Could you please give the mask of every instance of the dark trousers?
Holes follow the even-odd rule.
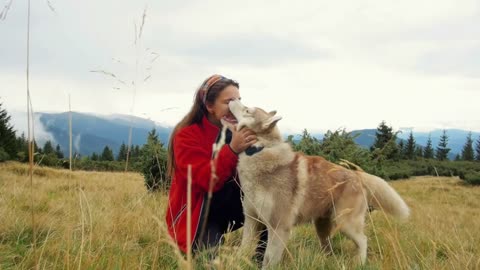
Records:
[[[241,200],[242,193],[238,183],[233,179],[226,182],[223,188],[217,192],[213,193],[209,211],[206,223],[205,229],[202,234],[202,229],[206,213],[207,194],[204,199],[204,207],[202,211],[198,228],[194,239],[193,246],[194,252],[202,249],[218,247],[224,240],[223,235],[228,232],[235,231],[243,226],[244,216]],[[262,262],[266,247],[268,236],[267,230],[266,229],[261,232],[259,244],[256,250],[255,260],[260,263]]]

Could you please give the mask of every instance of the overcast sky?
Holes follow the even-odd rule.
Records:
[[[51,1],[31,1],[31,69],[30,90],[35,111],[59,112],[68,110],[68,95],[72,96],[72,110],[102,114],[130,114],[133,105],[133,114],[171,125],[175,125],[190,108],[196,88],[210,74],[219,73],[239,81],[243,103],[277,111],[283,118],[279,125],[283,132],[318,131],[345,129],[375,128],[383,119],[395,128],[413,127],[418,131],[435,128],[457,128],[480,131],[480,10],[479,0],[405,1],[192,1],[121,1],[105,0]],[[0,26],[0,100],[9,111],[17,113],[26,110],[26,1],[13,0],[8,12],[1,15]],[[141,38],[134,44],[136,27],[138,36],[145,6],[146,15]],[[91,70],[102,70],[115,74],[119,80]],[[138,82],[135,99],[132,81]],[[2,0],[0,10],[11,1]]]

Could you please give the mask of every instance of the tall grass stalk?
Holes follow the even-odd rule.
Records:
[[[217,155],[221,148],[225,143],[227,127],[223,126],[220,134],[220,138],[217,143],[212,144],[212,158],[210,162],[211,174],[209,182],[209,186],[207,196],[207,200],[205,206],[205,213],[204,220],[201,226],[200,234],[198,239],[203,239],[203,236],[206,230],[206,225],[209,214],[209,212],[213,195],[213,188],[217,180],[216,169],[217,159]]]
[[[133,128],[132,125],[134,125],[130,122],[132,122],[132,119],[130,119],[129,133],[128,138],[127,155],[126,153],[125,167],[124,171],[126,172],[128,171],[128,167],[130,155],[132,142],[132,132]]]
[[[79,256],[78,269],[80,270],[82,265],[82,257],[84,248],[85,236],[84,237],[85,231],[84,212],[83,207],[82,200],[80,192],[78,192],[79,197],[79,201],[81,216],[80,214],[81,224],[81,239]],[[80,186],[79,189],[80,191]]]
[[[0,13],[0,20],[5,20],[7,16],[9,10],[13,1],[14,0],[10,0],[7,4],[6,3],[3,9]]]
[[[33,118],[33,111],[30,92],[30,76],[30,31],[31,5],[30,0],[28,0],[27,15],[27,24],[26,59],[26,79],[27,101],[28,137],[29,167],[30,189],[31,192],[30,197],[30,210],[31,214],[32,234],[32,238],[31,242],[34,256],[34,261],[35,269],[38,269],[39,265],[38,264],[36,241],[36,228],[34,208],[34,195],[33,176],[34,154],[34,136],[33,129],[34,131]]]
[[[72,171],[72,115],[71,106],[71,102],[70,93],[69,95],[69,131],[69,170]]]
[[[190,270],[192,269],[192,244],[191,225],[191,210],[192,212],[191,205],[191,200],[192,178],[192,169],[190,164],[188,165],[187,196],[187,269]]]
[[[143,11],[140,27],[137,30],[137,25],[134,21],[134,37],[135,59],[135,72],[133,80],[131,81],[131,85],[133,93],[132,98],[132,102],[129,113],[130,117],[129,122],[129,128],[128,135],[127,150],[125,162],[125,167],[124,171],[127,172],[130,160],[131,152],[132,148],[133,126],[133,118],[136,100],[136,96],[140,83],[143,84],[149,79],[150,79],[152,75],[140,74],[140,52],[142,48],[141,40],[146,18],[147,7],[145,7]],[[120,78],[115,74],[111,72],[103,70],[92,70],[89,72],[98,73],[113,78],[116,82],[128,88],[130,87],[128,83]],[[158,57],[158,54],[154,52],[149,52],[154,57],[149,61],[150,66],[145,69],[150,72],[152,67],[151,67]],[[141,81],[139,79],[141,75],[146,75]],[[111,59],[121,63],[121,61],[114,58]],[[114,87],[114,89],[120,89],[120,87]],[[148,47],[145,51],[149,51]]]
[[[134,35],[135,59],[135,75],[133,83],[133,92],[132,103],[130,111],[131,119],[130,117],[130,122],[128,142],[127,152],[125,166],[125,173],[128,169],[129,160],[131,149],[132,141],[133,117],[137,90],[139,71],[139,51],[141,48],[141,43],[140,43],[145,22],[147,8],[145,7],[143,12],[141,24],[137,36],[137,26],[134,22],[134,29],[135,37]]]

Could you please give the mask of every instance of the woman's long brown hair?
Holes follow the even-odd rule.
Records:
[[[228,86],[232,85],[239,88],[239,84],[235,81],[231,79],[223,78],[214,84],[208,89],[204,105],[203,98],[204,92],[202,92],[202,89],[197,90],[194,96],[194,102],[190,110],[183,118],[175,127],[172,132],[169,140],[167,154],[167,173],[168,177],[172,177],[174,173],[175,167],[174,152],[173,145],[176,134],[179,130],[187,126],[194,124],[198,124],[202,122],[202,117],[208,114],[206,104],[213,104],[221,92]]]

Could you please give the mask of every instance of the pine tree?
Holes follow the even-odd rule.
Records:
[[[405,147],[405,157],[408,159],[413,160],[415,156],[415,152],[416,148],[415,144],[416,144],[413,134],[413,132],[411,131]]]
[[[443,134],[441,135],[439,143],[437,147],[436,156],[437,160],[443,161],[444,160],[448,160],[448,154],[451,149],[447,147],[448,145],[448,137],[446,133],[446,130],[443,130]]]
[[[126,160],[127,150],[128,150],[126,145],[122,141],[122,144],[121,144],[117,158],[117,161],[124,161]]]
[[[155,129],[149,132],[147,139],[147,143],[143,145],[141,150],[142,172],[144,176],[146,188],[150,191],[155,191],[159,189],[167,184],[166,169],[166,165],[167,155],[166,150],[163,145],[159,139]],[[140,156],[140,148],[138,145],[134,148],[134,152],[138,152]]]
[[[387,142],[393,138],[393,133],[392,128],[387,126],[385,121],[382,121],[377,128],[375,140],[373,145],[370,150],[374,150],[375,148],[380,149],[382,149],[387,143]]]
[[[99,157],[97,153],[93,152],[91,156],[91,160],[94,161],[98,161],[99,159]]]
[[[36,141],[37,140],[33,140],[33,144],[34,154],[40,153],[39,154],[43,153],[42,149],[40,148],[42,147],[39,147]]]
[[[28,142],[24,134],[23,131],[20,137],[17,137],[17,143],[16,141],[17,147],[16,145],[17,151],[17,160],[21,161],[22,162],[26,162],[28,159]]]
[[[16,146],[17,152],[16,157],[18,161],[23,162],[28,162],[29,154],[28,140],[26,138],[24,133],[22,133],[20,137],[16,138]],[[38,147],[38,145],[34,139],[33,141],[33,154],[40,154],[42,153],[42,149]]]
[[[39,147],[34,147],[35,149],[34,153],[43,154],[44,154],[43,149],[44,148],[42,148],[38,146]]]
[[[107,146],[104,147],[106,148],[104,148],[101,156],[101,160],[104,161],[113,161],[114,159],[113,153],[111,149]]]
[[[474,152],[473,143],[472,134],[470,131],[469,134],[467,136],[465,144],[463,147],[461,157],[462,160],[471,161],[475,160],[474,159]]]
[[[427,144],[424,149],[424,152],[423,157],[427,159],[433,159],[434,157],[434,150],[432,144],[431,136],[430,133],[427,142]]]
[[[136,159],[138,159],[139,158],[141,154],[141,150],[139,145],[135,145],[135,147],[133,147],[133,155],[135,156],[132,156]]]
[[[388,159],[392,159],[397,158],[399,154],[398,151],[398,147],[396,141],[397,134],[393,132],[393,128],[386,125],[386,121],[382,121],[377,128],[375,140],[374,144],[371,146],[370,150],[378,157],[379,155],[383,156]]]
[[[10,123],[11,116],[7,112],[6,110],[2,108],[3,103],[0,103],[0,156],[0,161],[15,158],[17,155],[17,142],[15,134],[13,127]]]
[[[423,147],[421,146],[416,146],[415,155],[415,157],[420,158],[424,157],[423,156]]]
[[[404,140],[400,140],[398,144],[398,159],[403,160],[401,159],[405,159],[405,145]]]
[[[321,143],[320,148],[323,157],[332,162],[338,163],[341,159],[345,159],[358,165],[365,169],[369,168],[369,166],[374,165],[371,162],[371,152],[361,147],[355,143],[355,139],[360,135],[360,133],[352,134],[348,132],[344,129],[339,129],[333,132],[329,130],[325,133]]]
[[[52,147],[52,142],[49,140],[45,142],[43,149],[43,153],[46,154],[50,154],[55,152],[53,146]]]
[[[64,156],[63,152],[62,152],[59,144],[57,144],[55,151],[55,152],[57,156],[57,158],[62,159],[64,158]]]
[[[295,145],[295,151],[299,151],[302,152],[307,155],[321,155],[322,153],[321,146],[321,142],[315,137],[310,134],[307,130],[308,129],[304,129],[302,133],[300,141]]]
[[[480,161],[480,135],[478,139],[477,139],[475,148],[476,154],[476,160],[479,161]]]

